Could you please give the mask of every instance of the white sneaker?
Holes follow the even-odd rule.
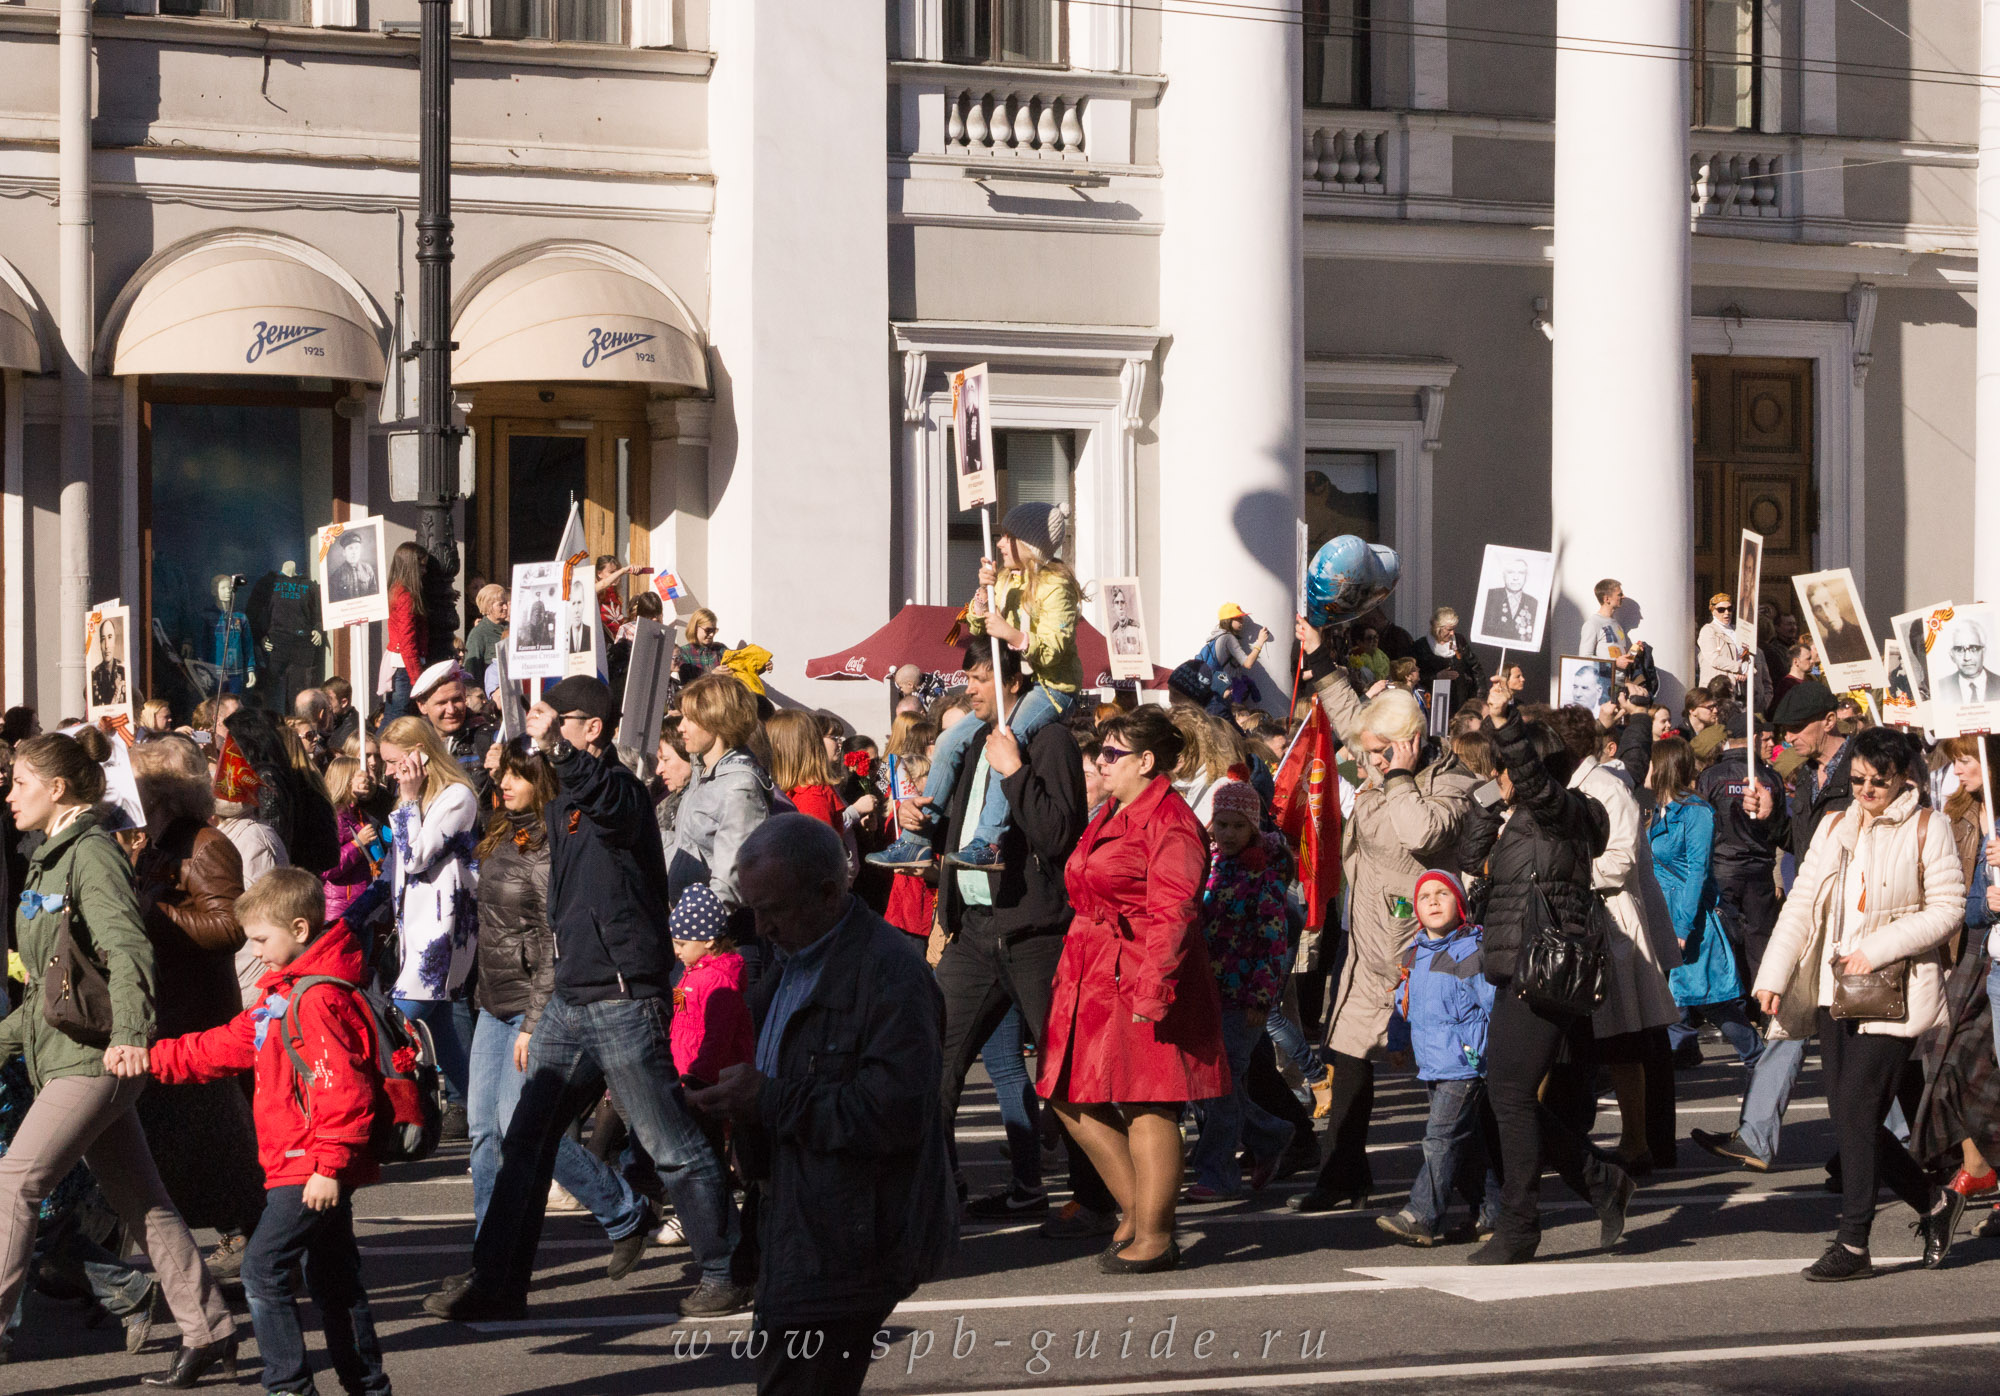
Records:
[[[547,1210],[557,1212],[580,1212],[585,1210],[582,1204],[558,1182],[552,1181],[548,1195]]]
[[[677,1217],[667,1217],[654,1237],[654,1244],[664,1247],[681,1247],[687,1244],[682,1225]]]

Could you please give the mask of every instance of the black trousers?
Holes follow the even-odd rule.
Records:
[[[1718,880],[1718,911],[1726,933],[1739,954],[1742,983],[1752,984],[1776,924],[1779,908],[1771,870],[1737,874]]]
[[[1005,943],[983,931],[976,913],[968,915],[962,931],[946,944],[934,973],[945,1002],[941,1096],[943,1115],[949,1126],[955,1119],[967,1074],[985,1042],[1013,1006],[1018,1008],[1030,1036],[1039,1045],[1046,1044],[1053,979],[1063,946],[1062,935],[1038,935]],[[1072,1196],[1082,1205],[1103,1214],[1117,1211],[1116,1203],[1083,1149],[1064,1131]],[[948,1132],[953,1168],[957,1168],[955,1138]]]
[[[1915,1045],[1915,1039],[1860,1033],[1856,1023],[1834,1020],[1827,1008],[1818,1011],[1818,1026],[1824,1087],[1839,1148],[1843,1201],[1838,1240],[1851,1247],[1867,1249],[1879,1185],[1884,1184],[1921,1216],[1932,1207],[1936,1195],[1917,1161],[1883,1124]]]
[[[852,1396],[860,1391],[867,1376],[876,1336],[888,1319],[889,1310],[825,1319],[790,1321],[760,1313],[755,1316],[755,1332],[764,1340],[754,1359],[758,1396]]]
[[[1571,1188],[1595,1206],[1608,1192],[1610,1171],[1590,1147],[1587,1137],[1540,1103],[1538,1093],[1542,1082],[1568,1045],[1573,1056],[1590,1059],[1590,1019],[1549,1013],[1528,1004],[1507,985],[1500,987],[1488,1030],[1487,1075],[1488,1096],[1499,1136],[1502,1180],[1501,1238],[1517,1244],[1538,1239],[1540,1182],[1543,1169],[1552,1166]]]
[[[1314,1131],[1311,1113],[1285,1083],[1276,1066],[1276,1051],[1269,1034],[1261,1034],[1253,1049],[1247,1075],[1247,1088],[1250,1099],[1259,1106],[1294,1126],[1295,1138],[1311,1139]]]
[[[1344,1197],[1370,1191],[1373,1185],[1366,1144],[1374,1097],[1374,1064],[1370,1060],[1330,1051],[1328,1057],[1334,1071],[1329,1113],[1330,1149],[1314,1185],[1318,1191]]]

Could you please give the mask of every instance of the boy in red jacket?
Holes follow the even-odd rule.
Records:
[[[312,986],[290,1016],[297,1034],[293,1045],[311,1073],[301,1080],[283,1038],[296,984],[308,976],[328,976],[358,987],[367,973],[362,947],[343,921],[323,930],[324,892],[318,877],[302,869],[280,868],[268,873],[234,904],[248,943],[266,967],[256,1005],[219,1028],[157,1042],[150,1048],[111,1048],[106,1063],[117,1076],[151,1074],[167,1084],[213,1081],[248,1070],[255,1074],[254,1121],[268,1193],[266,1207],[248,1245],[241,1275],[262,1358],[264,1391],[295,1396],[315,1390],[289,1275],[303,1260],[308,1289],[324,1323],[329,1359],[349,1396],[384,1396],[391,1391],[361,1277],[351,1209],[351,1190],[379,1177],[368,1147],[379,1082],[370,1015],[358,996],[337,985]]]

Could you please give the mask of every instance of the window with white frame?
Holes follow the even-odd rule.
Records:
[[[1694,125],[1705,129],[1750,130],[1759,126],[1761,35],[1760,0],[1692,0],[1693,101]]]
[[[1047,503],[1076,509],[1074,477],[1078,447],[1076,433],[1066,431],[1003,429],[994,432],[996,465],[995,487],[998,498],[994,513],[996,525],[1012,507],[1025,503]],[[946,565],[947,597],[951,604],[963,604],[978,584],[978,570],[983,551],[983,532],[978,510],[954,511],[949,516]],[[955,459],[955,445],[947,428],[947,459]]]
[[[307,0],[159,0],[158,12],[164,15],[224,18],[268,23],[305,25],[309,21]]]
[[[945,61],[959,63],[1055,66],[1065,62],[1065,0],[943,0],[943,50]]]
[[[1305,0],[1304,19],[1305,102],[1308,107],[1367,108],[1373,105],[1371,55],[1373,0]]]
[[[1305,465],[1303,517],[1307,527],[1309,557],[1315,555],[1324,543],[1343,534],[1354,534],[1369,542],[1384,542],[1380,455],[1374,451],[1306,451]]]
[[[622,43],[626,27],[623,0],[491,0],[489,36],[498,38],[608,44]]]

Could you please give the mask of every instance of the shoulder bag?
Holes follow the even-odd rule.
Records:
[[[1862,974],[1835,972],[1835,982],[1829,1013],[1835,1020],[1865,1022],[1906,1022],[1908,1017],[1907,985],[1910,961],[1905,957]],[[1932,810],[1921,810],[1918,822],[1919,858],[1917,870],[1920,905],[1926,900],[1923,857]],[[1836,951],[1844,928],[1845,902],[1844,883],[1849,855],[1843,854],[1835,940]]]
[[[50,1025],[79,1043],[94,1047],[108,1047],[113,1030],[114,1018],[106,970],[81,946],[74,930],[75,898],[73,874],[67,881],[55,942],[42,974],[43,1017]]]
[[[1538,876],[1533,876],[1526,908],[1529,921],[1518,953],[1515,982],[1523,998],[1533,1007],[1582,1017],[1594,1013],[1606,997],[1606,956],[1602,936],[1588,925],[1564,926],[1543,891]]]

